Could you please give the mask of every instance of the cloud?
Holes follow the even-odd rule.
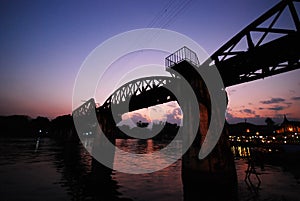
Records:
[[[273,107],[269,107],[268,110],[278,111],[283,110],[287,107],[281,106],[275,106]]]
[[[153,111],[156,112],[158,111],[157,108],[149,108]]]
[[[269,104],[280,103],[285,101],[285,99],[281,98],[271,98],[270,100],[260,101],[260,103],[265,104]]]
[[[179,106],[177,102],[175,101],[170,101],[172,102],[168,102],[166,105],[166,106],[174,108],[178,108]]]
[[[150,122],[150,120],[148,116],[144,114],[138,113],[135,113],[137,112],[131,114],[130,113],[129,118],[135,123],[139,121],[146,122]]]
[[[265,124],[264,122],[264,118],[262,116],[258,115],[253,115],[250,117],[240,117],[236,116],[230,112],[228,110],[226,114],[226,119],[229,124],[233,124],[247,121],[247,122],[256,124],[261,125]],[[250,112],[249,110],[248,112]]]
[[[235,118],[230,112],[226,112],[226,119],[230,120],[229,119],[231,120],[231,119]]]
[[[244,109],[239,111],[242,113],[251,114],[255,114],[255,111],[250,109]]]
[[[148,114],[150,118],[152,121],[156,120],[161,121],[165,121],[165,115],[167,112],[166,113],[166,108],[163,106],[156,105],[156,106],[149,108],[148,109]]]
[[[300,96],[296,96],[298,97],[292,97],[291,100],[295,100],[296,101],[300,100]]]
[[[169,112],[171,113],[166,114],[166,119],[167,119],[166,121],[173,124],[181,125],[182,123],[182,113],[180,108],[176,108],[171,111]]]
[[[117,126],[121,126],[126,125],[130,127],[131,128],[136,127],[136,123],[140,121],[142,122],[146,122],[150,123],[151,121],[150,117],[146,114],[144,114],[136,112],[131,112],[133,113],[128,113],[123,115],[122,118],[122,119],[117,125]]]

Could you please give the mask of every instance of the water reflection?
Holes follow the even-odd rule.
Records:
[[[119,197],[129,197],[135,200],[154,200],[167,201],[171,200],[178,201],[183,201],[183,190],[181,178],[181,160],[179,160],[164,169],[155,172],[142,174],[129,174],[118,172],[114,172],[113,179],[118,181],[119,187],[118,191],[123,195]],[[152,153],[165,147],[166,143],[161,141],[150,140],[144,140],[130,139],[126,140],[120,139],[116,139],[116,146],[121,147],[125,151],[130,152],[141,153]],[[121,155],[117,154],[115,156],[114,168],[118,168],[118,166],[127,166],[127,168],[130,168],[132,164],[128,164]],[[156,160],[150,160],[141,165],[145,168],[151,168],[157,165],[152,161]],[[173,144],[177,149],[181,147],[181,143],[179,141]],[[163,163],[165,162],[163,158],[159,158],[160,162]],[[134,162],[134,158],[133,160],[130,162]]]
[[[168,201],[166,200],[182,201],[185,199],[187,190],[184,191],[181,172],[182,168],[180,160],[164,169],[153,173],[132,175],[118,172],[110,170],[93,160],[88,151],[92,147],[93,141],[88,139],[82,143],[78,142],[58,142],[51,139],[43,138],[36,139],[0,139],[0,180],[1,186],[0,191],[1,199],[6,201],[15,200],[87,200],[113,200],[117,201],[126,200],[143,200]],[[252,194],[244,180],[248,166],[247,159],[251,150],[246,147],[233,147],[232,150],[235,154],[239,188],[240,201],[247,200],[284,200],[280,198],[288,200],[297,200],[298,195],[299,183],[289,174],[278,167],[267,165],[265,167],[265,171],[261,171],[260,168],[256,168],[262,181],[258,195]],[[140,141],[132,140],[117,140],[118,147],[122,145],[124,150],[131,151],[135,150],[140,153],[150,153],[160,149],[166,145],[154,140],[144,140]],[[197,196],[197,200],[203,200],[204,189],[196,185],[195,190]],[[120,165],[124,162],[115,158],[115,166]],[[149,166],[154,165],[149,161]],[[256,182],[254,177],[251,182]],[[180,142],[176,146],[180,146]]]
[[[58,170],[62,175],[61,181],[58,183],[66,188],[69,194],[75,200],[156,200],[165,201],[170,200],[179,201],[183,200],[182,184],[181,179],[181,159],[168,167],[156,172],[144,174],[128,174],[110,170],[94,160],[89,153],[91,150],[93,142],[91,138],[85,140],[82,145],[79,143],[73,143],[60,144],[64,148],[56,156],[55,163]],[[151,140],[121,139],[116,139],[116,146],[121,147],[125,151],[139,153],[151,153],[164,147],[163,143]],[[114,167],[123,166],[129,166],[121,155],[116,154],[114,162]],[[156,165],[150,160],[147,164],[142,165],[149,168]],[[179,142],[175,146],[182,146]]]
[[[236,160],[237,159],[242,158],[246,158],[250,157],[251,153],[250,155],[250,149],[249,147],[237,146],[233,146],[232,145],[231,150]]]
[[[36,141],[35,152],[37,152],[39,147],[40,139],[40,137],[38,137]]]
[[[93,159],[89,153],[80,142],[69,142],[60,145],[64,148],[62,148],[61,152],[57,152],[55,162],[57,170],[61,173],[62,177],[59,183],[60,185],[65,187],[69,194],[72,198],[72,200],[120,200],[117,196],[121,194],[117,192],[118,186],[116,181],[112,179],[112,171],[99,163]],[[89,143],[86,144],[86,146],[90,149]]]
[[[45,138],[38,138],[36,139],[9,139],[6,141],[1,141],[0,148],[3,154],[0,157],[0,176],[1,184],[9,184],[0,190],[2,198],[6,200],[22,200],[21,197],[26,197],[30,200],[111,200],[156,200],[165,201],[169,200],[180,201],[184,201],[184,196],[181,171],[181,159],[171,165],[161,170],[152,173],[132,175],[110,170],[97,162],[92,158],[89,152],[93,145],[93,140],[87,138],[83,143],[79,142],[58,142],[54,140]],[[165,147],[167,143],[162,141],[148,140],[129,140],[121,139],[116,141],[116,145],[129,152],[142,153],[152,153]],[[116,167],[121,165],[126,166],[126,162],[120,156],[116,155],[114,165]],[[157,165],[150,160],[142,166],[150,168]],[[180,149],[181,144],[178,142],[174,144],[174,149]],[[20,189],[18,194],[14,193],[15,188]],[[196,189],[199,194],[201,194],[201,189]],[[160,163],[164,163],[163,159],[161,159]]]
[[[175,163],[159,171],[147,174],[140,174],[134,175],[113,171],[103,166],[93,159],[88,151],[91,150],[93,142],[90,138],[83,142],[58,142],[54,140],[45,138],[38,139],[10,139],[0,141],[0,149],[2,153],[0,156],[0,182],[6,186],[0,189],[1,199],[7,200],[21,200],[25,197],[28,200],[102,200],[158,200],[162,201],[167,200],[183,201],[183,191],[181,177],[181,160],[176,161]],[[122,145],[124,150],[131,151],[135,150],[140,153],[150,153],[160,149],[166,145],[156,141],[148,140],[137,141],[135,140],[117,140],[118,145]],[[124,164],[124,161],[115,158],[115,166]],[[144,166],[155,166],[151,161]],[[20,193],[15,193],[17,188]],[[175,146],[181,146],[178,142]]]
[[[276,201],[282,201],[286,200],[293,201],[300,201],[299,193],[300,185],[299,178],[295,177],[291,173],[286,171],[282,166],[276,166],[272,165],[275,161],[275,165],[278,161],[283,160],[282,153],[275,151],[277,150],[266,149],[255,147],[248,147],[237,146],[233,147],[230,147],[235,156],[235,161],[238,178],[239,190],[239,201],[261,201],[265,200]],[[259,154],[262,154],[263,152],[265,155],[263,167],[260,162],[257,161]]]
[[[69,200],[69,196],[66,192],[64,188],[56,184],[60,179],[61,175],[58,173],[54,164],[56,152],[62,148],[57,146],[55,142],[49,139],[45,139],[23,138],[20,139],[10,138],[0,139],[0,183],[1,185],[0,190],[1,200],[9,201],[16,200],[33,200],[31,201],[40,200]]]

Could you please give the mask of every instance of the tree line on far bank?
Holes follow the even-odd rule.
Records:
[[[59,116],[52,120],[51,120],[46,117],[37,116],[39,117],[34,118],[24,115],[12,115],[10,116],[0,116],[0,137],[37,137],[41,136],[56,137],[60,137],[62,138],[66,136],[58,136],[64,132],[67,134],[71,133],[72,130],[74,130],[74,125],[73,120],[71,115],[67,115]]]
[[[0,137],[38,137],[43,136],[52,137],[64,140],[78,140],[78,135],[77,135],[72,116],[70,114],[66,115],[59,116],[51,120],[46,117],[37,116],[39,117],[34,118],[24,115],[0,116]],[[178,129],[178,126],[170,124],[166,124],[163,129],[161,133],[169,133],[167,134],[177,133]],[[270,118],[267,118],[265,121],[268,127],[272,127],[276,126],[274,121]],[[122,137],[122,132],[120,131],[121,139]],[[157,129],[153,128],[151,129],[155,131]],[[129,129],[131,133],[134,130]],[[157,126],[160,128],[162,125]],[[123,128],[122,130],[127,129]]]

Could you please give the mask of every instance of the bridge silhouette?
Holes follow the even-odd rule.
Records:
[[[130,81],[113,92],[101,106],[96,107],[95,100],[92,98],[73,111],[74,121],[79,121],[89,122],[85,129],[77,131],[78,135],[92,128],[95,123],[89,119],[96,111],[97,121],[106,137],[113,143],[115,139],[116,125],[121,119],[121,115],[128,112],[172,101],[178,101],[185,117],[191,115],[189,100],[179,101],[175,94],[183,91],[180,80],[185,79],[192,88],[197,98],[199,110],[200,122],[193,122],[193,118],[186,122],[183,117],[183,125],[189,127],[189,125],[199,125],[197,133],[194,139],[189,132],[184,134],[187,140],[192,140],[191,147],[182,155],[182,181],[184,185],[185,200],[190,200],[199,191],[198,187],[220,189],[222,197],[232,193],[236,180],[234,162],[227,141],[226,129],[224,129],[219,140],[209,155],[205,158],[200,160],[198,154],[206,137],[211,119],[212,99],[203,78],[197,73],[197,69],[208,68],[214,64],[219,72],[224,84],[222,91],[227,87],[260,79],[300,68],[300,26],[299,17],[295,5],[298,0],[283,0],[255,20],[232,38],[201,64],[198,60],[197,55],[187,47],[183,47],[167,57],[165,61],[166,71],[170,72],[170,76],[158,76],[142,78]],[[278,27],[278,23],[284,12],[289,14],[289,27]],[[218,118],[225,115],[225,111],[217,110]]]

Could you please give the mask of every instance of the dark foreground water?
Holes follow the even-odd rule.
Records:
[[[181,177],[181,161],[179,160],[167,168],[153,173],[133,175],[113,171],[110,177],[103,178],[94,171],[92,159],[87,150],[91,148],[92,142],[88,140],[82,145],[79,143],[71,143],[61,144],[51,139],[45,138],[38,139],[0,139],[0,201],[13,201],[26,200],[30,201],[51,200],[118,200],[155,201],[183,201],[183,191]],[[236,163],[239,185],[239,196],[241,201],[250,200],[260,200],[269,201],[278,200],[295,201],[300,200],[300,182],[293,175],[288,172],[283,171],[281,167],[277,166],[265,165],[265,170],[261,171],[257,166],[258,175],[261,183],[257,191],[253,190],[244,180],[246,168],[248,167],[247,160],[239,159]],[[126,149],[138,149],[142,152],[154,150],[163,144],[147,141],[146,145],[135,140],[118,140],[116,144],[126,146]],[[251,175],[251,181],[255,186],[257,182],[255,175]],[[122,161],[115,160],[115,166],[121,165]],[[201,189],[199,189],[199,196],[197,200],[201,200]],[[151,166],[151,160],[148,164],[144,164]]]

